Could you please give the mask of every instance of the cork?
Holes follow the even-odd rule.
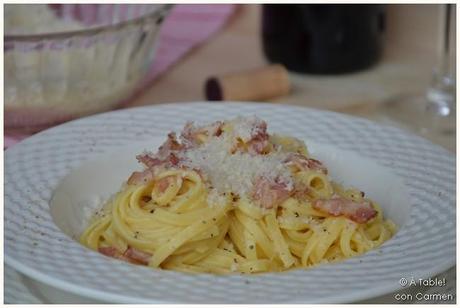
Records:
[[[205,95],[208,100],[215,101],[223,100],[234,101],[251,101],[264,100],[288,94],[290,91],[290,85],[288,73],[285,67],[279,64],[276,64],[256,69],[211,77],[207,80],[205,86]]]

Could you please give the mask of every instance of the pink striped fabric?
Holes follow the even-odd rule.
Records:
[[[227,5],[221,4],[219,5],[181,5],[177,6],[166,20],[160,34],[160,40],[156,59],[148,76],[148,81],[151,81],[189,51],[193,47],[209,38],[221,28],[234,10],[234,5]]]
[[[155,79],[176,63],[191,50],[209,39],[221,29],[235,10],[235,5],[229,4],[203,5],[192,4],[190,5],[176,5],[166,19],[160,32],[158,44],[158,50],[149,72],[144,80],[139,87],[137,94],[142,91],[151,86]],[[11,146],[29,136],[22,134],[9,134],[5,131],[4,145],[4,149]]]

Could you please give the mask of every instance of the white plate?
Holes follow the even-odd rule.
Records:
[[[432,276],[447,269],[455,264],[455,158],[447,151],[424,140],[394,128],[379,126],[368,121],[334,113],[296,107],[263,104],[185,103],[117,111],[74,121],[40,133],[5,151],[5,261],[12,267],[28,276],[62,290],[103,301],[132,303],[173,302],[225,303],[350,302],[385,294],[400,288],[399,280],[403,277],[416,279]],[[191,275],[168,271],[155,270],[110,259],[79,245],[71,236],[80,228],[85,215],[82,206],[95,201],[95,197],[114,192],[125,175],[135,164],[133,153],[147,144],[157,145],[158,137],[171,130],[179,130],[188,119],[206,123],[239,115],[255,114],[268,121],[270,131],[292,135],[305,140],[316,157],[326,162],[333,176],[347,184],[361,188],[382,205],[386,214],[401,226],[395,237],[376,250],[338,264],[320,266],[314,269],[246,276]],[[50,205],[54,191],[56,193],[51,212]],[[56,225],[52,217],[60,219]]]
[[[4,304],[48,304],[52,303],[67,304],[97,304],[102,303],[95,300],[82,297],[72,293],[66,292],[39,282],[16,271],[7,265],[4,268]]]
[[[4,303],[7,304],[98,304],[104,304],[104,302],[100,302],[57,289],[43,284],[32,279],[17,272],[8,266],[4,267]],[[434,304],[438,303],[449,304],[456,304],[456,268],[454,267],[432,279],[444,280],[446,284],[442,286],[434,286],[430,287],[420,286],[416,286],[397,291],[397,292],[357,302],[358,303],[405,303],[421,303],[425,304],[430,303]],[[418,300],[417,294],[449,294],[454,295],[452,299],[440,301],[435,297],[431,300],[422,299]],[[401,294],[411,294],[407,298],[401,299]]]

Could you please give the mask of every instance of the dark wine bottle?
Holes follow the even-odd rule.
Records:
[[[300,5],[294,4],[265,4],[262,8],[262,37],[264,53],[270,62],[284,64],[289,70],[302,73],[323,74],[336,74],[352,72],[367,68],[376,63],[381,56],[383,44],[383,34],[385,26],[385,16],[384,5],[369,4],[304,4]]]

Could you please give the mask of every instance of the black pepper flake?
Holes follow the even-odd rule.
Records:
[[[235,258],[233,259],[234,263],[237,263],[237,259]]]
[[[214,221],[218,220],[214,217],[214,218],[211,219]]]
[[[299,217],[300,216],[298,212],[293,213],[295,214],[295,217]]]
[[[326,232],[328,230],[325,228],[323,228],[323,232]]]
[[[361,193],[361,197],[364,197],[365,195],[366,194],[362,191],[359,193]]]
[[[239,195],[235,194],[232,192],[231,193],[232,201],[235,202],[239,201],[240,197]]]
[[[214,235],[215,234],[211,233],[211,237],[214,237]]]
[[[149,213],[154,213],[155,210],[153,209],[149,211],[151,212]]]
[[[251,250],[254,249],[254,245],[250,245],[249,247]]]
[[[251,271],[253,271],[253,268],[251,267],[248,269]]]

